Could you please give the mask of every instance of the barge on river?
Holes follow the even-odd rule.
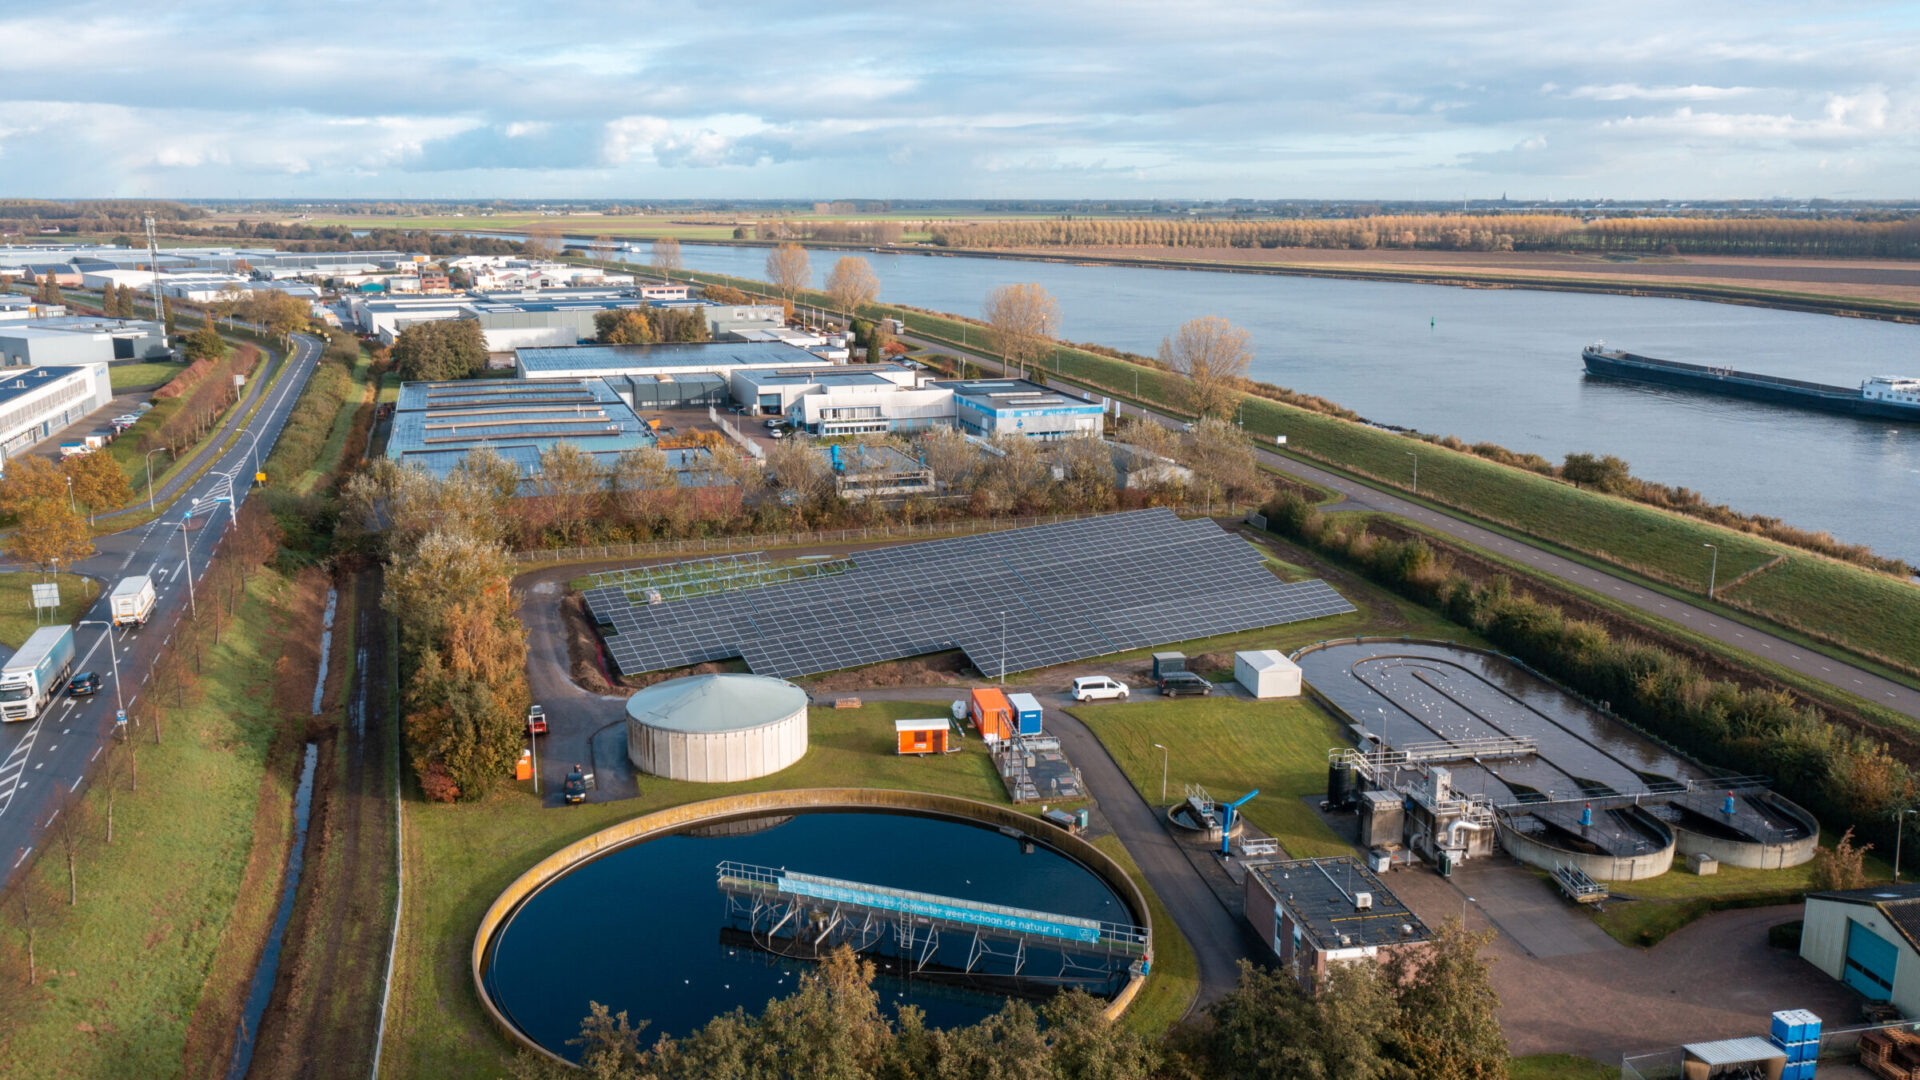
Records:
[[[1864,380],[1857,389],[1716,367],[1656,359],[1605,348],[1602,342],[1585,347],[1581,357],[1590,376],[1666,385],[1743,398],[1860,416],[1920,422],[1920,378],[1880,376]]]

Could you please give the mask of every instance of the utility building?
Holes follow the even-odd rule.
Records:
[[[933,385],[950,389],[954,395],[955,423],[965,433],[986,437],[1003,434],[1020,435],[1040,441],[1081,436],[1099,437],[1103,431],[1104,405],[1064,394],[1021,379],[939,381]]]
[[[1908,1016],[1920,1015],[1920,884],[1892,884],[1852,890],[1809,894],[1805,900],[1800,946],[1801,957],[1871,1000],[1889,1002]]]
[[[112,394],[107,366],[103,363],[72,366],[43,366],[6,373],[0,380],[0,465],[112,401]]]
[[[1432,937],[1424,924],[1381,883],[1380,879],[1354,858],[1346,857],[1246,863],[1246,916],[1255,931],[1288,970],[1310,987],[1323,978],[1331,964],[1381,960],[1396,950],[1422,947]]]

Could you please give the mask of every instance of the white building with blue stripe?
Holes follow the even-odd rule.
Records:
[[[983,437],[1007,434],[1043,441],[1086,436],[1097,437],[1102,434],[1105,405],[1056,391],[1023,379],[946,380],[933,385],[953,390],[955,423],[962,432]]]

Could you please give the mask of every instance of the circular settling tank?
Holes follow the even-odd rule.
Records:
[[[772,999],[790,995],[812,963],[760,897],[722,891],[720,864],[741,865],[1110,923],[1143,922],[1099,875],[1041,837],[953,817],[882,809],[825,809],[817,811],[770,810],[749,817],[692,818],[673,831],[612,849],[557,876],[522,901],[486,942],[480,977],[493,1006],[518,1032],[554,1054],[570,1058],[577,1051],[568,1045],[593,1001],[649,1022],[648,1035],[684,1035],[736,1006],[756,1014]],[[855,933],[856,914],[837,932],[881,969],[875,984],[884,1006],[915,1005],[935,1027],[970,1024],[998,1010],[1008,995],[1043,997],[1071,984],[1111,997],[1129,982],[1124,960],[1106,967],[1031,939],[1015,972],[1010,941],[989,941],[992,954],[978,958],[970,938],[949,928],[929,947],[923,936],[905,958],[892,932]],[[827,924],[820,912],[799,916],[817,930]]]
[[[731,782],[756,778],[779,771],[799,760],[807,751],[807,695],[799,687],[783,680],[748,674],[709,674],[668,680],[634,693],[627,704],[630,759],[641,771],[670,779],[707,782]]]

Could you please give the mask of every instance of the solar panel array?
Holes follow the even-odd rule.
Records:
[[[1274,578],[1254,549],[1208,520],[1183,521],[1169,510],[1155,509],[861,552],[844,574],[637,606],[616,586],[586,591],[587,608],[604,630],[608,653],[619,670],[628,675],[741,656],[757,674],[791,678],[958,648],[985,674],[1027,670],[1141,647],[1218,635],[1353,611],[1353,607],[1319,579],[1289,584]]]

